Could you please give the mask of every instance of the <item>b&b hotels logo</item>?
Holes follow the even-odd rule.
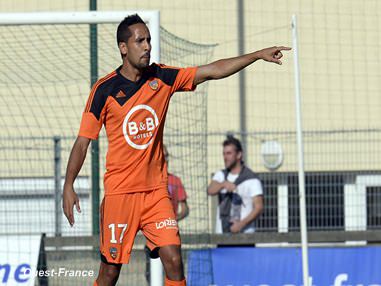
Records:
[[[123,130],[124,136],[128,144],[132,147],[136,149],[143,150],[147,148],[152,142],[154,133],[159,124],[159,121],[156,113],[154,109],[147,105],[137,105],[130,110],[126,116],[123,123]]]

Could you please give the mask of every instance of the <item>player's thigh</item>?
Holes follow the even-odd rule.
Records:
[[[128,263],[134,240],[139,227],[140,215],[140,208],[141,202],[139,193],[130,194],[112,195],[104,197],[101,207],[100,230],[100,252],[107,261],[111,263],[121,263],[126,264]]]
[[[173,208],[167,190],[163,188],[164,189],[158,189],[146,195],[144,202],[144,211],[142,217],[142,231],[147,239],[147,246],[152,250],[156,248],[168,245],[180,245],[180,239],[178,226]]]

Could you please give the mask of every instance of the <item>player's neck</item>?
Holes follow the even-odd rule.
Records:
[[[129,65],[125,63],[124,62],[120,70],[121,75],[129,80],[133,82],[136,82],[141,78],[143,71],[136,68],[131,65]]]

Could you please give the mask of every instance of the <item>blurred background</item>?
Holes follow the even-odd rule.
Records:
[[[171,66],[194,66],[276,45],[292,46],[291,18],[294,13],[298,18],[299,49],[307,213],[307,224],[311,239],[329,246],[350,241],[363,245],[375,244],[381,240],[381,68],[381,20],[381,2],[376,0],[357,1],[353,0],[309,1],[293,0],[179,1],[111,1],[15,0],[0,2],[0,13],[79,11],[109,11],[158,10],[160,14],[160,61]],[[121,64],[115,38],[116,24],[97,24],[95,51],[89,25],[0,25],[0,161],[0,236],[46,235],[44,251],[40,251],[40,262],[48,269],[61,266],[97,271],[99,261],[97,249],[98,205],[103,196],[103,178],[107,141],[104,131],[99,138],[99,149],[91,149],[75,185],[82,204],[82,213],[76,216],[76,225],[70,229],[61,211],[61,191],[68,157],[77,134],[82,113],[94,78],[103,77]],[[226,79],[204,83],[194,93],[174,94],[167,118],[165,140],[170,156],[169,170],[181,178],[188,196],[189,216],[180,222],[181,233],[187,235],[183,247],[187,274],[199,277],[191,285],[208,285],[215,282],[210,276],[214,270],[197,263],[190,268],[188,258],[194,250],[208,250],[223,242],[223,237],[217,243],[213,236],[215,224],[217,201],[205,193],[213,172],[223,169],[222,144],[227,134],[233,134],[244,143],[246,164],[259,174],[264,187],[265,211],[256,222],[257,233],[248,239],[259,246],[266,241],[288,246],[299,244],[295,239],[300,232],[298,170],[293,52],[285,52],[282,66],[259,61],[241,72]],[[131,265],[125,267],[118,285],[145,285],[145,259],[142,251],[143,241],[138,241]],[[53,277],[48,279],[50,285],[92,285],[92,280],[81,277]],[[35,279],[36,286],[48,282]]]

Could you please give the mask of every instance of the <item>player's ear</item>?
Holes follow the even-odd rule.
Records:
[[[242,161],[243,156],[242,151],[238,151],[238,154],[237,155],[239,160]]]
[[[119,45],[120,54],[121,52],[122,57],[126,56],[127,52],[127,44],[124,42],[119,42],[118,47]]]

